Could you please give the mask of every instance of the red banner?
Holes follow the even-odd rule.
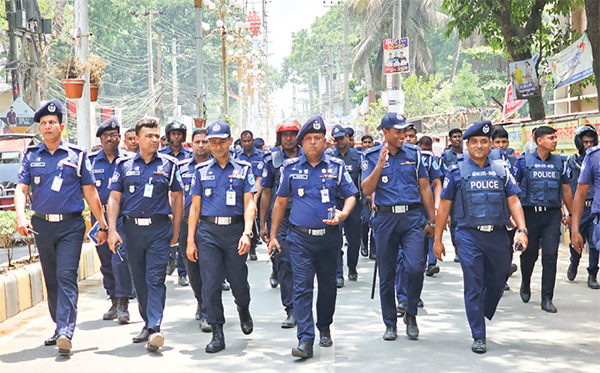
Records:
[[[526,100],[513,100],[513,94],[512,85],[510,82],[506,90],[504,103],[502,117],[501,121],[503,121],[509,118],[513,115],[525,104]]]

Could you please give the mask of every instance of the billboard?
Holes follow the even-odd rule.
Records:
[[[383,44],[384,50],[384,66],[385,74],[402,73],[406,73],[410,72],[409,61],[409,42],[408,38],[403,38],[399,39],[385,39]]]

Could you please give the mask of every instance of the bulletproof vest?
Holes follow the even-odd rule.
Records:
[[[274,203],[277,196],[277,191],[278,191],[281,179],[281,174],[283,170],[284,164],[285,159],[283,153],[280,149],[276,149],[271,152],[273,172],[274,176],[274,182],[271,195],[271,206],[274,206]],[[288,200],[287,209],[291,209],[292,205],[292,196],[291,194]]]
[[[457,160],[457,156],[452,150],[452,148],[448,148],[450,149],[445,150],[445,159],[446,167],[449,167],[454,164]],[[465,148],[465,150],[463,152],[467,150]]]
[[[359,166],[359,155],[357,150],[353,148],[348,148],[348,150],[344,156],[340,154],[334,157],[344,160],[345,164],[345,168],[350,175],[356,187],[360,189],[360,180],[361,170]]]
[[[491,160],[505,160],[506,155],[504,151],[500,149],[496,149],[492,148],[488,154],[488,158]],[[458,154],[456,157],[456,163],[462,162],[465,158],[465,157],[469,157],[469,154],[467,149],[465,148],[462,153]]]
[[[506,170],[504,160],[490,160],[490,165],[480,168],[470,162],[462,162],[458,163],[461,179],[461,186],[457,191],[454,203],[454,219],[456,220],[458,227],[475,227],[485,225],[506,225],[510,223],[507,199],[505,191],[506,175]]]
[[[514,167],[517,158],[516,157],[514,154],[514,149],[510,148],[508,148],[505,153],[506,160],[509,162],[509,166],[512,167]]]
[[[568,158],[567,162],[569,166],[570,171],[570,175],[568,175],[570,179],[570,186],[574,198],[578,184],[578,180],[581,172],[581,163],[576,159],[579,158],[576,153]],[[586,200],[592,200],[594,197],[594,187],[589,187],[586,197]]]
[[[524,154],[526,166],[520,185],[521,191],[519,198],[523,206],[540,206],[552,208],[560,208],[562,203],[562,191],[561,174],[563,170],[563,162],[560,155],[550,154],[546,161],[542,161],[532,153]]]

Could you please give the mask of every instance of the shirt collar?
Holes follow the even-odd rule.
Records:
[[[317,166],[324,161],[326,164],[329,156],[324,152],[323,152],[319,163]],[[301,164],[305,163],[309,163],[304,153],[301,154],[303,155],[299,155]]]
[[[221,168],[216,158],[211,156],[210,159],[210,163],[209,167],[212,168],[216,166],[217,167]],[[234,166],[233,161],[234,157],[230,155],[229,159],[227,163],[232,165],[233,166]],[[226,163],[225,168],[227,168],[227,164]]]
[[[66,141],[62,140],[61,141],[57,149],[60,149],[68,152],[68,144]],[[42,142],[41,149],[41,151],[45,151],[44,150],[49,153],[51,153],[50,152],[46,146],[45,142]]]
[[[140,159],[145,163],[145,160],[141,158],[139,150],[138,151],[134,157],[134,162]],[[158,156],[158,151],[156,151],[153,155],[153,156],[149,163],[148,164],[153,162]]]
[[[467,162],[471,162],[469,163],[473,166],[479,167],[477,168],[482,168],[469,157],[468,156]],[[484,166],[485,167],[490,166],[491,164],[489,156],[486,159]]]

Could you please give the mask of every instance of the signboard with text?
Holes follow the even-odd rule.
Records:
[[[402,38],[400,39],[385,39],[383,44],[384,50],[384,64],[385,74],[404,73],[410,72],[409,61],[409,42],[408,38]]]

